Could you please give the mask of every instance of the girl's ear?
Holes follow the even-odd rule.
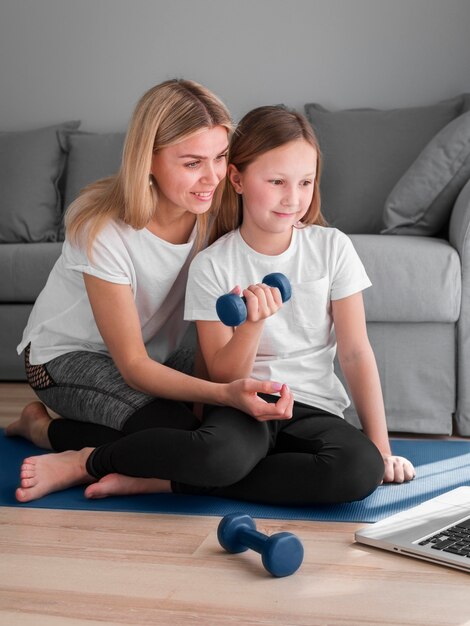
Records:
[[[235,165],[229,163],[227,171],[227,175],[233,187],[237,193],[242,194],[242,188],[240,172],[238,170]]]

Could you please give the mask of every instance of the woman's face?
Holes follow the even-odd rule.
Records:
[[[205,212],[210,208],[214,193],[218,185],[225,178],[227,167],[228,131],[222,126],[218,126],[195,133],[177,144],[175,144],[161,149],[153,154],[151,172],[157,184],[159,208],[159,213],[189,212],[197,215]]]

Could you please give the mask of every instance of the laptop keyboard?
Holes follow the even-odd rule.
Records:
[[[436,550],[440,550],[465,557],[470,559],[470,518],[460,522],[456,525],[441,531],[432,536],[420,541],[418,545],[426,545],[433,544],[428,547]]]

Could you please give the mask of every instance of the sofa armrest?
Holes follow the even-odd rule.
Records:
[[[457,326],[457,358],[458,368],[457,391],[457,404],[455,418],[457,433],[464,436],[470,436],[470,303],[470,182],[469,180],[460,193],[454,206],[450,222],[449,235],[449,243],[458,251],[461,261],[462,283],[460,316]]]

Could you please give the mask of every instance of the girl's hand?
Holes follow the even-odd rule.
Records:
[[[275,313],[281,308],[283,304],[281,294],[278,288],[272,287],[261,283],[261,284],[250,285],[247,289],[243,290],[243,295],[246,299],[247,317],[247,321],[256,322],[266,319]]]
[[[383,483],[402,483],[414,479],[416,474],[414,467],[410,461],[403,457],[385,454],[383,457],[385,468]]]
[[[268,381],[260,381],[253,379],[240,379],[226,384],[228,395],[224,403],[240,410],[250,415],[259,421],[263,421],[285,419],[290,419],[292,416],[294,398],[287,385]],[[257,394],[259,393],[272,394],[280,391],[280,396],[276,403],[267,402]]]

